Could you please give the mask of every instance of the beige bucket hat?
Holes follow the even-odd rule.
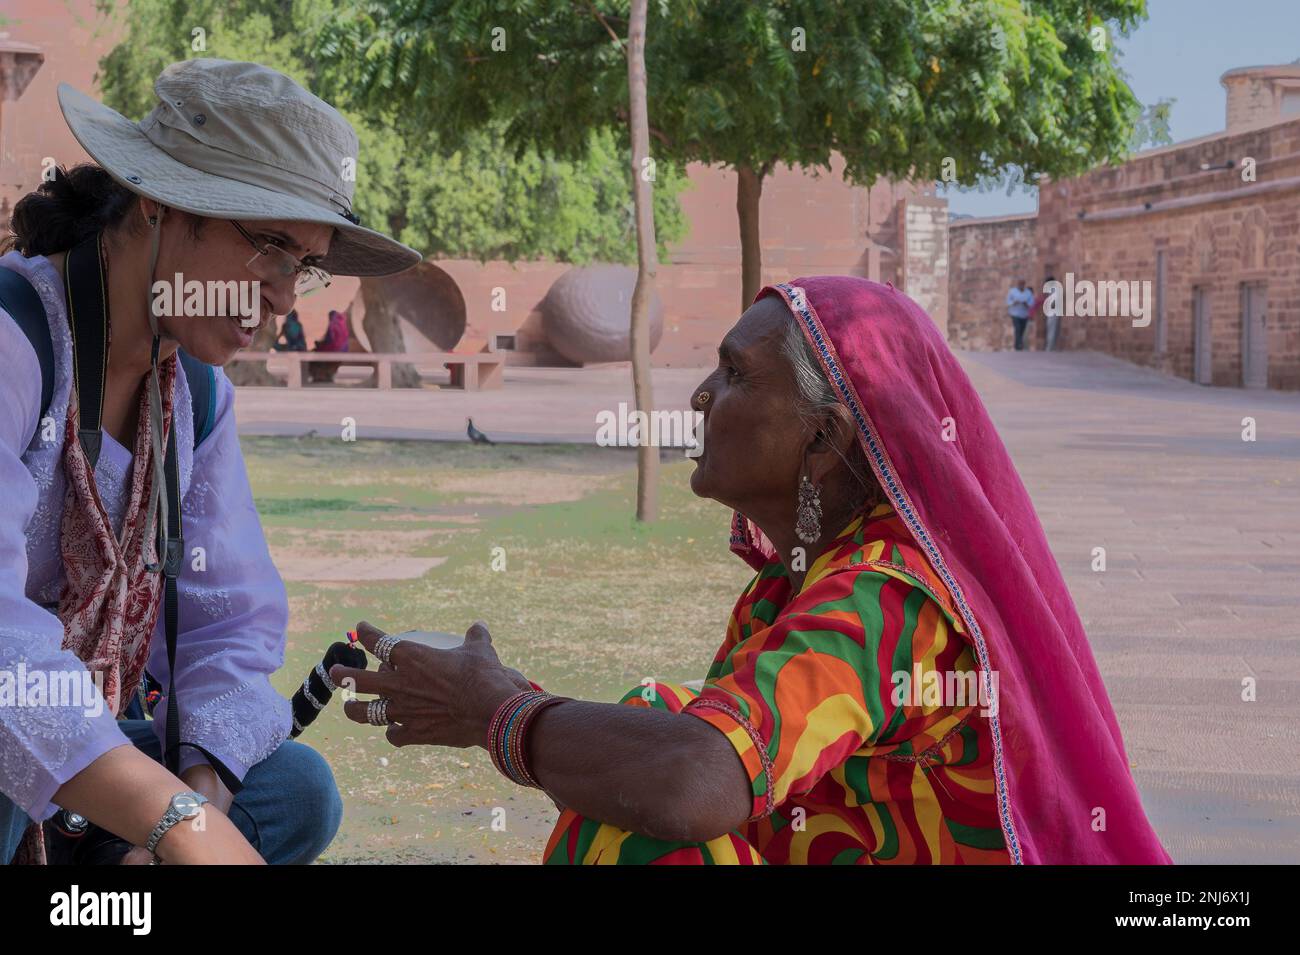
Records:
[[[411,267],[423,259],[418,252],[389,237],[361,225],[351,210],[359,143],[353,129],[338,111],[277,71],[257,64],[199,57],[164,68],[154,85],[159,104],[137,124],[65,83],[58,87],[59,103],[71,131],[87,153],[117,181],[134,192],[180,210],[207,217],[248,220],[282,219],[326,224],[337,228],[329,251],[319,266],[334,275],[387,275]]]

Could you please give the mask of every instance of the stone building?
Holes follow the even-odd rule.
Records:
[[[1080,177],[1042,185],[1037,216],[960,220],[950,227],[950,258],[953,264],[949,337],[955,345],[979,348],[1007,347],[1011,328],[1003,305],[1007,288],[1023,271],[1035,286],[1049,275],[1091,283],[1148,282],[1152,298],[1149,321],[1128,314],[1061,318],[1061,347],[1099,350],[1206,384],[1300,390],[1300,94],[1300,66],[1235,69],[1221,77],[1228,94],[1226,128],[1220,133],[1140,153],[1121,165],[1099,167]],[[1041,321],[1034,326],[1035,347],[1043,346],[1045,330]]]

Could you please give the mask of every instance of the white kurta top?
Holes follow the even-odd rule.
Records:
[[[288,614],[284,585],[270,558],[252,498],[236,432],[233,385],[219,368],[216,372],[215,416],[209,436],[194,450],[189,391],[182,368],[178,365],[173,395],[186,560],[180,577],[176,691],[181,714],[181,740],[201,747],[239,779],[286,740],[291,724],[290,704],[271,687],[269,677],[283,664]],[[64,583],[59,537],[66,485],[61,464],[72,371],[72,349],[61,277],[44,256],[27,259],[12,251],[0,263],[25,275],[41,297],[49,320],[55,357],[54,391],[48,414],[55,422],[53,441],[40,429],[41,371],[31,344],[10,316],[0,308],[0,640],[0,671],[85,671],[75,654],[62,650],[63,627],[54,612]],[[41,821],[56,811],[49,801],[60,786],[103,753],[128,742],[105,707],[99,716],[88,716],[83,702],[75,706],[0,706],[0,790],[33,818]],[[128,497],[133,454],[105,433],[95,482],[114,527],[119,529]],[[169,678],[161,612],[150,648],[147,670],[166,688]],[[166,699],[156,707],[154,726],[160,742],[165,741]],[[181,769],[205,761],[202,753],[190,746],[181,749]],[[193,569],[197,547],[204,548],[204,570]]]

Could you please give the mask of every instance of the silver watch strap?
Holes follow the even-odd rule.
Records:
[[[186,819],[176,808],[174,804],[175,800],[178,796],[185,795],[193,797],[197,802],[200,808],[208,802],[207,798],[198,793],[187,791],[174,795],[163,815],[152,831],[146,844],[145,849],[157,858],[156,849],[163,836],[178,823]]]

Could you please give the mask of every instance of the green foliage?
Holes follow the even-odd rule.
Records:
[[[441,236],[474,236],[476,245],[460,252],[480,258],[526,259],[561,258],[571,261],[635,261],[636,251],[633,206],[622,159],[623,147],[612,129],[589,131],[586,150],[568,162],[529,150],[512,160],[499,124],[470,134],[465,148],[432,163],[410,192],[408,229],[425,238],[431,255],[452,254]],[[676,194],[686,185],[684,175],[662,165],[654,194],[656,221],[660,236],[681,237],[687,228]],[[666,257],[666,243],[660,242],[660,257]]]
[[[651,0],[646,55],[653,148],[659,158],[768,170],[776,163],[826,168],[834,151],[844,156],[850,181],[867,184],[879,177],[939,178],[945,157],[954,158],[959,183],[974,184],[1016,163],[1031,183],[1044,173],[1062,177],[1123,156],[1140,109],[1117,67],[1113,36],[1126,34],[1146,13],[1142,0]],[[450,142],[463,141],[487,122],[505,119],[504,139],[518,149],[533,145],[567,156],[581,153],[590,127],[618,125],[626,115],[628,88],[621,38],[627,33],[628,0],[360,0],[323,25],[314,44],[325,87],[352,103],[383,112],[399,127],[435,128]],[[806,49],[796,50],[797,30],[804,30]]]
[[[1141,150],[1171,144],[1173,140],[1170,129],[1170,112],[1175,100],[1171,98],[1160,100],[1144,108],[1135,125],[1129,143],[1129,152],[1136,152]]]
[[[375,224],[428,255],[447,257],[634,262],[636,254],[631,209],[631,173],[619,140],[608,130],[584,131],[586,148],[562,160],[542,148],[507,146],[502,122],[488,122],[447,146],[436,125],[394,124],[390,104],[343,103],[340,109],[357,131],[360,144],[355,209],[365,222]],[[205,56],[266,63],[322,96],[321,64],[313,52],[317,32],[351,10],[346,0],[152,0],[97,0],[98,13],[116,22],[121,41],[101,60],[99,80],[106,102],[129,117],[143,117],[155,103],[151,83],[167,64],[190,57]],[[688,182],[680,167],[660,162],[654,198],[661,257],[688,227],[677,198]],[[398,75],[414,75],[398,63]]]

